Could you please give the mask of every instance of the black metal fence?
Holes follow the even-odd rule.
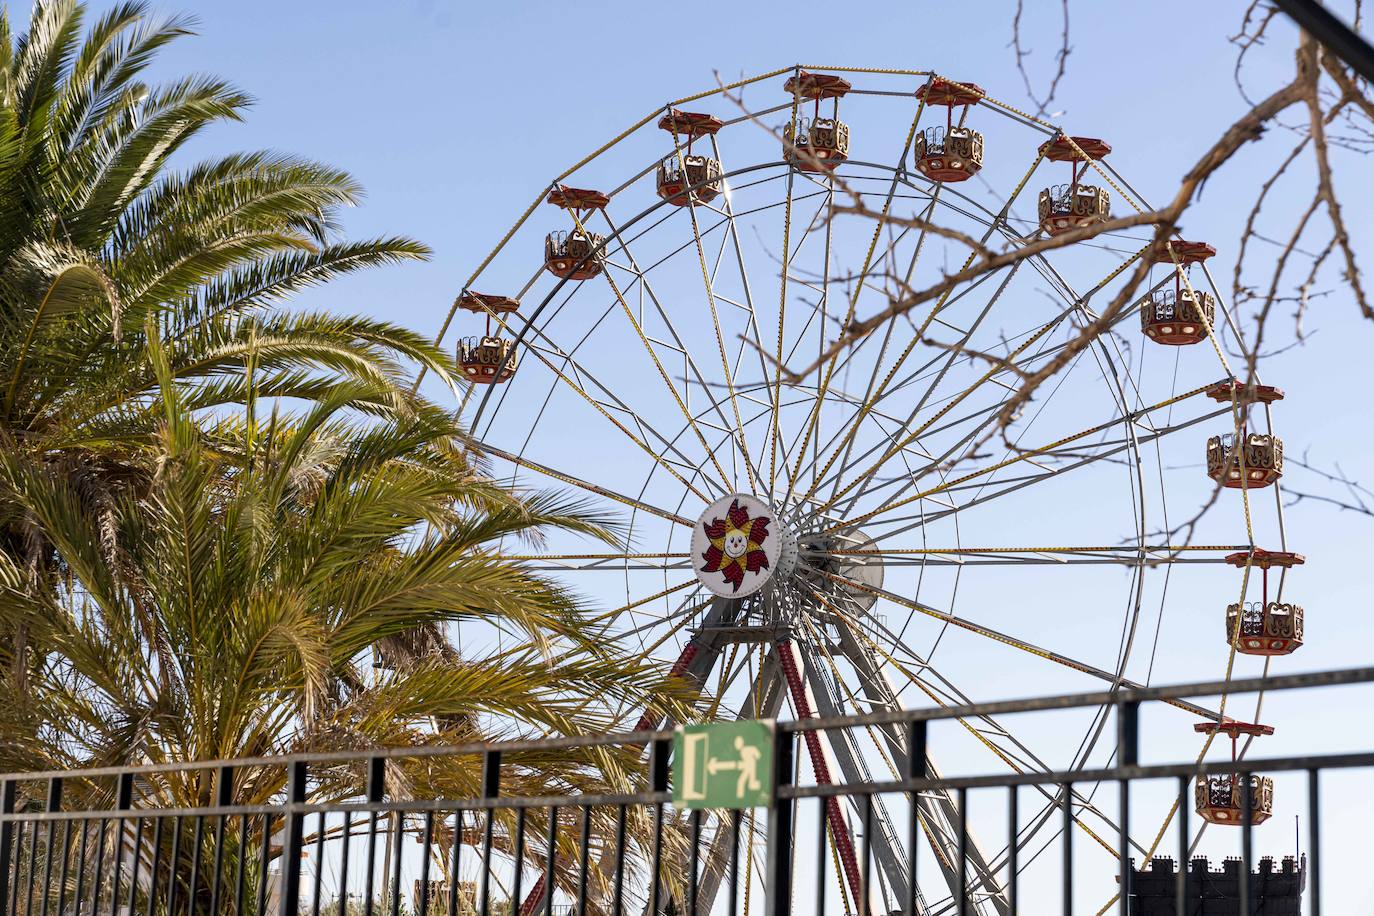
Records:
[[[811,913],[996,914],[1006,913],[1247,914],[1322,913],[1352,914],[1374,912],[1368,873],[1374,838],[1358,807],[1372,797],[1369,698],[1363,699],[1363,723],[1342,731],[1356,746],[1346,751],[1262,759],[1142,763],[1141,710],[1188,699],[1266,691],[1267,695],[1374,684],[1374,668],[1304,675],[937,708],[844,719],[778,723],[773,752],[773,801],[766,811],[688,812],[674,807],[668,782],[672,732],[453,747],[427,747],[153,766],[10,774],[0,778],[0,916],[489,916],[612,916]],[[1015,764],[994,773],[936,774],[927,768],[937,726],[995,716],[1044,714],[1113,709],[1117,741],[1108,765],[1052,773]],[[895,723],[906,738],[905,768],[886,781],[834,786],[802,781],[796,744]],[[1235,827],[1217,827],[1208,843],[1232,843],[1237,856],[1214,869],[1198,857],[1197,780],[1230,778],[1237,814]],[[1287,828],[1259,827],[1270,800],[1251,790],[1260,775],[1280,778],[1281,810],[1301,816],[1303,855],[1287,845]],[[559,795],[531,794],[552,756],[575,762]],[[953,820],[938,831],[919,805],[935,793],[952,800]],[[1341,872],[1332,880],[1323,874],[1324,839],[1335,843]],[[1328,814],[1363,827],[1324,837]],[[1164,827],[1131,821],[1175,806]],[[1292,856],[1277,864],[1268,856],[1280,835]],[[1342,783],[1334,802],[1323,796],[1324,780]],[[994,841],[991,854],[978,851],[976,835]],[[891,850],[903,851],[895,874]]]

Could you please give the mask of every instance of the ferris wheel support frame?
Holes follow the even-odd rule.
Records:
[[[862,674],[860,684],[871,711],[896,711],[902,708],[896,692],[880,662],[869,647],[856,636],[849,621],[835,620],[841,654]],[[964,873],[951,866],[950,859],[957,861],[959,813],[956,803],[948,791],[917,793],[917,805],[929,830],[936,832],[955,855],[935,857],[952,890],[965,881]],[[969,895],[981,886],[987,895],[983,898],[1001,916],[1012,916],[1005,888],[997,878],[995,868],[972,833],[965,830],[963,861],[973,868],[967,884]],[[900,773],[911,772],[912,749],[896,724],[875,725],[884,740],[893,763]],[[937,779],[940,772],[933,755],[927,747],[925,754],[926,773]],[[844,710],[833,710],[830,715],[842,715]]]

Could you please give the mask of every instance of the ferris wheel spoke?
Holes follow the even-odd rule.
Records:
[[[881,466],[877,465],[866,475],[864,488],[845,501],[845,505],[834,511],[842,517],[849,512],[862,496],[876,497],[890,490],[873,510],[880,513],[929,474],[936,473],[948,480],[948,472],[969,456],[967,452],[985,440],[989,428],[997,421],[1006,399],[1005,393],[1000,400],[956,418],[949,419],[942,425],[925,431],[928,438],[968,426],[967,430],[938,454],[931,453],[919,444],[920,440],[902,443],[896,453],[902,457],[905,472],[887,475],[879,474],[891,459],[887,458]],[[912,469],[905,459],[907,454],[916,454],[925,460],[918,469]],[[883,446],[881,441],[866,451],[865,457]],[[902,436],[891,434],[887,441],[901,443]],[[903,432],[910,427],[903,424],[897,428]]]
[[[926,660],[922,658],[879,621],[873,619],[872,624],[879,634],[907,653],[921,669],[929,672],[942,685],[936,689],[866,634],[864,623],[815,592],[812,593],[844,622],[839,630],[842,652],[859,673],[861,685],[874,685],[869,712],[900,708],[897,693],[887,681],[884,671],[887,666],[892,666],[938,706],[973,705],[973,700]],[[1024,742],[990,716],[976,717],[984,726],[980,728],[963,717],[956,720],[982,745],[1015,772],[1036,771],[1049,774],[1055,770]],[[1108,830],[1119,831],[1119,826],[1078,791],[1073,794],[1079,802],[1080,814],[1074,818],[1079,827],[1115,856],[1118,852],[1082,820],[1082,811],[1091,812]],[[987,873],[994,876],[1004,866],[1005,851],[983,863]],[[1060,802],[1056,797],[1042,786],[1035,786],[1051,808]]]
[[[674,468],[673,464],[649,445],[647,439],[652,438],[661,443],[665,450],[674,453],[684,470],[690,470],[694,476],[700,475],[700,466],[677,447],[673,440],[666,437],[644,419],[643,415],[626,404],[599,380],[567,355],[555,350],[551,355],[543,352],[542,348],[531,344],[527,346],[527,352],[533,353],[547,369],[582,398],[633,443],[654,459],[655,463],[704,502],[710,503],[714,497],[709,497]],[[610,400],[604,401],[592,395],[577,382],[556,367],[554,358],[566,362],[578,375],[587,379]],[[643,432],[652,434],[641,438],[613,416],[612,411],[622,412]],[[714,481],[703,475],[704,480],[717,484],[718,492],[727,492],[728,483]]]
[[[1224,555],[1251,549],[1246,545],[1194,545],[1154,544],[1149,545],[956,547],[883,548],[879,543],[875,546],[855,549],[833,548],[827,552],[834,556],[873,557],[882,559],[885,566],[948,564],[955,565],[1138,565],[1143,561],[1151,565],[1196,563],[1219,564],[1228,562]]]
[[[1038,341],[1042,339],[1075,311],[1081,309],[1118,274],[1119,269],[1101,280],[1085,294],[1071,298],[1072,304],[1053,319],[1033,332],[998,364],[994,365],[976,381],[897,442],[892,448],[899,448],[927,433],[933,425],[958,404],[985,384],[997,381],[997,376],[1010,371],[1024,372],[1031,371],[1017,366],[1016,361]],[[887,460],[886,456],[878,460],[867,472],[856,475],[846,487],[840,489],[838,484],[834,500],[857,485],[858,491],[847,505],[852,506],[871,486],[872,481]],[[911,426],[959,354],[959,350],[953,349],[941,370],[918,401],[908,420],[907,427]],[[1065,346],[1061,344],[1040,351],[1029,358],[1031,362],[1045,358]],[[1004,390],[998,406],[1003,405],[1014,390],[1003,384]],[[1010,276],[990,299],[988,308],[999,298]],[[953,448],[939,458],[936,464],[949,460],[953,453]],[[987,427],[997,416],[990,412],[982,426]],[[972,334],[972,328],[959,345],[964,347]],[[1128,311],[1124,310],[1116,322],[1125,321]],[[979,318],[979,324],[986,313],[986,308]]]
[[[932,322],[949,301],[954,292],[952,288],[943,293],[935,302],[906,346],[885,374],[882,382],[873,393],[872,399],[880,398],[916,345],[924,337]],[[979,241],[980,246],[985,246],[989,240],[1004,224],[1007,216],[1016,199],[1043,158],[1043,153],[1039,153],[1029,169],[1013,193],[1004,204],[1000,212],[993,217]],[[846,447],[862,426],[866,411],[861,409],[833,454],[832,459],[840,453],[841,447]],[[967,270],[978,254],[974,250],[968,256],[961,270]],[[899,173],[894,176],[894,181],[901,181]],[[827,468],[818,476],[824,479]]]
[[[958,720],[984,746],[1016,772],[1031,770],[1050,774],[1054,769],[1011,731],[991,716],[981,714],[978,718],[986,727],[976,728],[962,718]],[[973,699],[883,626],[882,633],[918,663],[919,668],[930,673],[940,686],[933,685],[875,644],[873,648],[939,706],[960,705],[973,705]],[[1120,832],[1120,825],[1075,788],[1070,797],[1076,801],[1079,813],[1073,817],[1075,824],[1111,854],[1119,857],[1119,851],[1104,840],[1083,819],[1083,812],[1091,813],[1108,832]],[[1055,810],[1062,802],[1062,797],[1037,784],[1034,789],[1045,799],[1041,812],[1031,819],[1032,828],[1012,839],[1020,850],[1030,843],[1045,821],[1042,815]],[[1099,730],[1075,755],[1074,768],[1084,765],[1094,750]],[[1010,844],[993,859],[992,868],[999,871],[1009,859]],[[1127,839],[1137,851],[1148,857],[1148,850],[1132,839]],[[1105,716],[1105,708],[1097,713],[1098,720]],[[863,632],[858,630],[859,638],[865,638]],[[1012,746],[1001,744],[1002,739]]]
[[[722,482],[729,489],[733,489],[732,478],[724,469],[712,448],[708,443],[683,397],[671,379],[645,331],[609,271],[605,270],[603,274],[627,318],[652,361],[668,391],[719,474]],[[648,294],[673,338],[676,347],[682,354],[686,365],[701,380],[700,372],[680,336],[672,325],[658,299],[652,292],[645,276],[635,267],[633,273],[638,277],[642,289]],[[747,451],[740,442],[738,451],[743,454],[749,476],[753,476]],[[733,442],[734,438],[724,413],[720,411],[720,418]],[[621,249],[635,266],[635,259],[622,240]],[[607,222],[611,227],[612,233],[617,232],[608,215]],[[710,399],[710,388],[703,385],[703,390]],[[719,405],[712,400],[719,413]],[[738,424],[738,411],[736,405],[736,419]]]
[[[819,569],[812,568],[813,572],[846,588],[859,590],[890,601],[914,611],[992,640],[1001,644],[1027,652],[1065,667],[1120,686],[1138,688],[1142,686],[1133,681],[1118,677],[1107,671],[1058,653],[1054,652],[951,613],[944,612],[927,605],[907,599],[888,590],[842,575]],[[1172,700],[1169,704],[1212,721],[1220,721],[1220,714],[1184,700]]]
[[[871,516],[860,516],[847,524],[866,524],[866,530],[873,538],[894,537],[912,530],[929,525],[958,512],[965,512],[975,507],[1057,477],[1064,473],[1114,456],[1134,447],[1156,441],[1175,432],[1195,426],[1210,419],[1229,414],[1229,408],[1223,407],[1190,420],[1153,430],[1138,438],[1135,443],[1127,442],[1101,453],[1084,458],[1064,467],[1025,477],[963,503],[934,512],[903,516],[891,516],[886,513],[932,495],[955,491],[972,478],[994,472],[1024,458],[1019,456],[978,471],[919,494],[892,503],[883,509],[874,511]],[[903,526],[890,530],[883,530],[883,526],[897,524]]]
[[[642,431],[646,431],[676,455],[686,469],[690,469],[694,476],[700,475],[699,464],[680,451],[672,441],[661,434],[586,368],[578,362],[571,352],[562,350],[547,335],[544,330],[522,316],[524,330],[532,333],[536,339],[526,342],[526,352],[532,353],[555,377],[584,400],[675,479],[708,504],[714,497],[709,498],[639,437],[612,415],[612,411],[621,412],[631,419]],[[607,400],[603,401],[588,392],[579,380],[589,381]],[[555,362],[561,362],[577,375],[578,380],[572,379],[557,366]],[[510,329],[501,315],[494,316],[502,329]],[[715,482],[722,492],[728,492],[728,481]]]
[[[478,446],[482,452],[502,459],[522,468],[533,471],[550,478],[658,517],[690,528],[695,524],[692,520],[649,504],[639,499],[634,498],[553,468],[549,466],[506,451],[487,442],[481,442]]]
[[[694,576],[692,579],[681,582],[647,596],[642,597],[600,614],[593,618],[591,622],[600,622],[620,615],[652,602],[700,584]],[[690,594],[686,600],[690,601],[692,596]]]
[[[733,201],[733,190],[727,179],[722,179],[723,185],[722,205],[720,211],[726,222],[726,233],[733,251],[744,302],[732,303],[743,310],[747,315],[746,325],[756,352],[760,373],[759,378],[764,380],[763,387],[767,387],[766,383],[768,372],[765,356],[767,351],[764,344],[753,297],[753,289],[744,259]],[[710,137],[715,158],[720,162],[721,156],[716,137],[713,133]],[[769,406],[776,410],[776,404],[770,399]],[[761,479],[761,468],[758,472]]]
[[[905,431],[914,420],[912,415],[903,421],[877,410],[877,405],[903,391],[914,382],[927,378],[926,372],[939,372],[935,367],[945,359],[944,352],[934,356],[900,383],[890,385],[879,395],[873,395],[873,386],[889,341],[889,337],[898,325],[893,321],[887,325],[883,345],[876,356],[872,377],[862,399],[853,399],[852,404],[860,409],[841,428],[844,434],[821,470],[815,475],[810,497],[829,484],[833,493],[843,482],[846,472],[884,447],[881,442],[868,446],[855,460],[852,456],[856,440],[857,424],[871,416],[898,422]],[[951,300],[951,304],[969,294],[997,275],[993,272],[977,279]],[[855,343],[844,357],[845,361],[862,348],[873,335],[869,335]],[[838,470],[830,474],[842,450],[845,454]],[[813,466],[819,462],[819,456],[813,456]]]
[[[875,357],[861,403],[866,404],[874,403],[874,389],[892,336],[898,325],[894,322],[889,322],[884,330],[882,345]],[[812,496],[822,484],[822,480],[842,449],[844,454],[841,464],[847,464],[854,445],[854,437],[846,435],[842,439],[841,448],[837,448],[820,471],[815,470],[819,455],[812,462]],[[928,229],[923,225],[919,232],[902,281],[902,288],[908,288],[929,234]],[[931,194],[928,204],[920,216],[923,222],[930,222],[944,185],[939,183]],[[980,278],[959,294],[959,298],[981,286],[984,278]],[[851,358],[853,351],[852,347],[845,359]],[[848,424],[842,424],[842,430]]]
[[[856,280],[853,291],[848,301],[842,327],[847,327],[853,320],[859,298],[874,261],[874,255],[901,179],[901,169],[893,169],[893,174]],[[817,437],[816,446],[818,454],[821,447],[819,437],[820,414],[825,400],[825,394],[835,371],[837,352],[826,361],[819,377],[818,396],[803,426],[801,446],[796,450],[796,465],[792,474],[792,481],[799,479],[801,472],[801,463],[808,451],[813,434]],[[907,132],[898,161],[904,163],[909,152],[926,104],[922,96]],[[815,490],[813,479],[813,487],[804,495],[809,498]],[[824,343],[822,339],[820,354],[824,356]]]
[[[955,454],[978,441],[998,418],[1008,395],[1015,390],[994,377],[990,380],[1005,388],[1001,398],[996,402],[960,418],[947,421],[941,426],[925,430],[925,434],[933,436],[956,428],[964,423],[983,418],[938,456],[932,456],[930,463],[918,473],[881,480],[875,472],[867,479],[878,483],[867,482],[865,489],[868,495],[896,486],[896,490],[884,498],[878,509],[885,509],[905,492],[914,486],[925,474],[958,464]],[[1017,371],[1030,372],[1037,361],[1051,357],[1065,345],[1061,344],[1038,351]],[[1153,432],[1149,415],[1142,413],[1143,407],[1135,412],[1139,415],[1138,422]],[[1051,399],[1072,369],[1072,364],[1049,394]],[[1050,449],[1043,454],[1054,456],[1058,450]],[[876,444],[864,454],[871,454],[880,446]],[[852,506],[858,499],[854,496],[846,506]],[[1114,420],[1105,425],[1109,427],[1119,420]],[[1029,463],[1037,464],[1032,458]]]
[[[657,572],[691,570],[688,554],[651,554],[643,555],[629,554],[579,555],[575,554],[542,556],[535,554],[503,555],[503,559],[519,561],[529,570],[547,572],[611,572],[620,574],[641,571]]]
[[[829,291],[824,281],[827,271],[822,272],[819,284],[796,270],[796,260],[819,225],[824,225],[824,250],[828,253],[833,226],[829,215],[833,202],[833,188],[817,181],[810,174],[800,173],[801,177],[815,185],[820,196],[815,211],[805,225],[795,243],[791,241],[791,229],[796,222],[794,215],[797,203],[808,199],[811,195],[795,198],[785,212],[788,224],[784,230],[784,243],[791,246],[784,256],[780,285],[782,290],[779,317],[779,336],[776,359],[779,373],[806,340],[813,324],[819,323],[817,336],[824,338],[824,318]],[[805,322],[795,335],[789,350],[785,345],[785,314],[789,285],[799,286],[815,294],[816,299]],[[784,472],[788,477],[786,487],[787,494],[793,489],[795,479],[789,471],[791,460],[785,457],[781,464]],[[779,440],[778,449],[785,452],[780,416],[775,426],[775,434]],[[795,384],[789,380],[786,387],[795,388]],[[792,451],[797,447],[793,442]]]
[[[922,436],[928,429],[994,377],[1014,367],[1016,358],[1050,333],[1062,319],[1061,315],[1034,332],[1001,363],[994,364],[983,376],[932,414],[928,419],[896,440],[889,448],[869,469],[854,476],[847,485],[838,485],[825,505],[834,505],[849,492],[857,488],[854,498],[849,501],[850,506],[863,496],[870,482],[891,457]],[[943,364],[911,412],[907,427],[913,422],[958,359],[967,356],[964,348],[1016,275],[1016,266],[1009,270],[958,344],[954,345],[944,359]],[[846,469],[841,468],[841,477]]]
[[[797,277],[793,281],[815,293],[816,299],[811,305],[810,312],[785,357],[786,362],[790,363],[799,349],[803,346],[811,335],[811,327],[816,326],[816,341],[824,341],[831,318],[829,311],[831,249],[833,237],[833,189],[829,189],[823,207],[819,208],[797,246],[794,255],[800,252],[803,243],[814,227],[818,218],[825,224],[821,275],[816,284]],[[783,502],[788,499],[796,486],[801,459],[798,454],[797,467],[789,474]],[[791,467],[792,461],[784,459],[784,468]],[[818,401],[825,396],[818,391],[816,395]],[[794,439],[792,447],[794,454],[798,446]]]
[[[1087,437],[1122,422],[1135,422],[1138,417],[1183,401],[1205,392],[1209,386],[1202,386],[1127,415],[1067,436],[1040,448],[1028,449],[1024,452],[890,503],[853,519],[847,524],[856,526],[893,510],[936,494],[946,492],[971,480],[997,472],[1004,468],[1031,460],[1036,456]],[[1228,412],[1228,408],[1222,408],[1188,421],[1155,431],[1138,441],[1143,443],[1183,429]],[[1131,446],[1123,445],[1072,464],[1070,468],[1080,467],[1118,453]],[[1060,473],[1062,468],[1043,475],[1038,475],[1026,483],[1018,484],[1018,488]]]
[[[959,820],[959,813],[948,791],[919,792],[916,799],[924,832],[952,894],[965,882],[964,870],[972,865],[972,890],[980,890],[999,913],[1006,912],[1004,888],[972,833],[965,833],[962,859],[958,852],[960,846],[955,827]],[[901,708],[896,694],[879,664],[864,650],[856,637],[851,618],[818,592],[811,590],[813,596],[836,615],[835,625],[841,653],[860,675],[858,681],[870,711],[894,711]],[[869,732],[893,775],[910,771],[909,749],[900,730],[888,724],[871,727]],[[823,640],[818,640],[818,647],[829,659],[837,687],[843,682]],[[937,779],[939,771],[932,757],[927,752],[926,771]],[[850,702],[857,713],[865,711],[858,698],[846,690]],[[893,837],[886,844],[900,850],[902,844]],[[907,875],[899,871],[897,886],[900,890]],[[832,714],[840,714],[842,709],[832,708]],[[906,851],[908,856],[917,854],[914,849]]]
[[[775,492],[777,460],[781,436],[782,373],[787,295],[787,284],[789,272],[790,236],[797,169],[788,167],[786,174],[786,188],[783,215],[782,255],[777,326],[777,336],[772,398],[773,410],[769,441],[770,445],[769,470],[769,493]],[[789,129],[795,137],[797,129],[800,95],[793,91]],[[793,78],[799,75],[799,69]]]
[[[753,491],[758,492],[758,480],[746,439],[735,388],[735,371],[731,367],[716,303],[717,299],[711,270],[708,266],[705,247],[697,215],[694,197],[689,194],[687,208],[703,283],[722,367],[722,379],[727,389],[735,423],[735,434],[738,438],[737,447],[743,458],[750,486]],[[681,147],[675,135],[675,151],[680,168],[686,173]],[[722,232],[721,254],[728,239],[728,232]],[[725,223],[732,225],[733,221],[727,218]]]

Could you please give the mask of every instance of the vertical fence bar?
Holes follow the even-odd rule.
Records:
[[[161,846],[165,817],[154,817],[153,845],[152,856],[150,864],[149,885],[146,897],[145,916],[154,916],[161,857]]]
[[[323,876],[324,868],[323,864],[327,823],[326,814],[323,810],[318,813],[317,820],[317,832],[315,848],[314,878],[311,911],[312,916],[319,916],[323,891]],[[336,916],[346,916],[345,912],[341,912]],[[217,916],[212,910],[211,916]]]
[[[373,808],[370,813],[364,894],[364,916],[373,916],[376,866],[376,847],[379,817],[379,812]],[[381,804],[385,796],[385,758],[373,755],[368,762],[368,773],[366,785],[367,799],[369,805]]]
[[[36,875],[38,865],[37,858],[37,853],[39,845],[39,835],[40,821],[30,821],[28,830],[29,836],[28,849],[27,888],[25,894],[25,916],[33,916],[33,902],[38,882]]]
[[[304,851],[303,830],[305,815],[297,807],[305,803],[307,788],[307,763],[297,760],[289,764],[286,792],[286,809],[284,831],[284,847],[282,856],[280,886],[280,916],[298,916],[300,909],[300,884],[301,858]]]
[[[1073,838],[1074,820],[1072,804],[1072,783],[1064,783],[1062,800],[1063,822],[1063,874],[1062,879],[1064,916],[1073,916]]]
[[[114,831],[111,844],[112,852],[110,891],[110,916],[118,916],[120,884],[123,866],[122,857],[124,833],[127,825],[127,817],[120,817],[111,822]],[[116,809],[121,812],[128,812],[132,804],[133,774],[126,771],[118,776],[116,786]]]
[[[817,831],[816,890],[817,900],[816,913],[822,916],[825,912],[825,906],[827,889],[826,884],[828,876],[828,820],[827,799],[823,797],[816,797],[818,814]]]
[[[1008,856],[1007,860],[1008,874],[1008,900],[1011,916],[1017,916],[1019,909],[1019,786],[1013,785],[1008,788]]]
[[[510,916],[518,916],[517,908],[521,905],[523,888],[523,875],[524,871],[527,821],[527,809],[522,806],[516,810],[516,822],[514,846],[513,880],[511,893],[512,909]],[[622,806],[620,844],[622,853],[618,860],[618,881],[623,880],[624,810]],[[616,890],[617,896],[617,908],[615,916],[620,916],[619,907],[619,897],[622,887],[618,882]]]
[[[661,873],[663,842],[664,804],[660,801],[656,801],[654,807],[654,833],[651,857],[649,916],[659,916],[661,901]],[[668,790],[672,742],[666,739],[655,739],[650,748],[650,788],[653,793],[664,793]]]
[[[4,907],[4,916],[15,916],[10,902],[11,876],[10,863],[14,845],[14,822],[10,818],[14,813],[16,801],[17,785],[14,780],[8,779],[0,783],[0,907]]]
[[[429,916],[430,878],[430,863],[433,845],[434,810],[424,811],[423,826],[422,854],[420,884],[420,901],[418,906],[419,916]],[[318,911],[313,915],[318,916]]]
[[[386,888],[390,901],[388,912],[393,916],[400,916],[401,878],[402,868],[405,813],[399,809],[390,813],[388,826],[390,841],[391,861],[383,866],[391,868],[391,875]]]
[[[1248,774],[1233,774],[1232,779],[1241,779],[1242,834],[1241,839],[1242,853],[1241,872],[1238,897],[1238,909],[1242,916],[1251,916],[1251,872],[1253,855],[1252,842],[1253,808],[1252,776]]]
[[[44,871],[43,894],[41,908],[41,916],[47,916],[52,887],[53,855],[57,821],[49,821],[46,830],[46,849]],[[61,811],[63,782],[59,776],[49,780],[46,810],[51,813]]]
[[[219,904],[223,877],[224,849],[227,815],[221,814],[217,817],[215,829],[215,850],[209,912],[210,916],[219,916]],[[218,768],[216,783],[216,805],[222,809],[232,804],[234,766],[226,764]],[[337,916],[346,916],[343,912]]]
[[[73,899],[74,911],[74,916],[80,916],[82,902],[84,898],[84,886],[87,869],[87,859],[88,839],[90,831],[90,822],[84,818],[81,822],[81,834],[77,859],[77,876]],[[4,862],[5,870],[8,871],[8,862]]]
[[[272,826],[271,814],[264,813],[262,821],[262,834],[259,852],[259,872],[256,896],[256,908],[254,916],[265,916],[267,907],[267,892],[270,862]]]
[[[488,807],[484,828],[482,868],[480,899],[480,916],[490,916],[491,857],[493,845],[494,823],[497,808],[493,805]],[[489,748],[483,755],[482,778],[483,798],[489,801],[497,799],[500,793],[500,779],[501,751]]]
[[[1309,842],[1310,916],[1321,916],[1320,833],[1319,770],[1309,769],[1308,774]],[[1301,869],[1301,861],[1297,864]]]
[[[730,882],[727,898],[727,908],[728,916],[735,916],[738,912],[739,851],[742,812],[738,810],[732,810],[731,815],[729,858],[729,878]],[[823,913],[822,909],[818,905],[817,913]]]
[[[8,914],[12,916],[18,916],[19,887],[21,883],[23,852],[24,821],[17,821],[15,826],[13,843],[12,870],[10,857],[6,858],[3,863],[4,869],[8,875],[12,875],[9,899],[6,905]]]
[[[99,913],[99,907],[101,888],[104,876],[103,870],[105,837],[107,821],[105,818],[100,818],[98,824],[95,865],[92,881],[91,907],[90,912],[94,915]]]
[[[246,885],[248,858],[249,819],[247,814],[240,814],[239,821],[235,900],[235,916],[243,916]]]
[[[957,820],[956,845],[956,862],[957,886],[955,896],[956,911],[957,916],[968,916],[967,848],[968,839],[967,820],[967,788],[959,787],[956,792]]]
[[[351,811],[344,810],[342,821],[342,832],[340,842],[340,859],[337,900],[340,902],[336,916],[348,916],[349,887],[348,882],[349,874],[349,859],[352,824]]]
[[[553,898],[555,882],[557,849],[558,819],[559,810],[557,806],[551,806],[549,810],[549,820],[547,830],[547,850],[545,868],[543,909],[547,916],[553,916]],[[658,861],[658,852],[661,848],[661,805],[658,844],[656,848],[655,865]],[[656,880],[653,885],[656,898],[658,884]]]
[[[195,827],[191,852],[191,864],[188,882],[188,908],[189,916],[195,916],[197,907],[199,883],[199,871],[204,833],[204,815],[196,815],[195,820]],[[116,912],[112,911],[111,916],[117,916]]]
[[[781,797],[781,790],[791,784],[795,743],[794,733],[779,728],[775,733],[773,762],[774,766],[772,797],[770,803],[766,874],[766,901],[768,916],[791,916],[791,860],[793,803],[791,799]]]
[[[913,789],[910,793],[910,818],[908,842],[908,870],[909,898],[907,905],[907,916],[919,916],[917,909],[918,883],[918,861],[921,842],[921,831],[919,807],[919,792]],[[907,737],[908,741],[907,778],[911,780],[926,780],[928,773],[928,721],[923,719],[910,722]],[[821,809],[824,815],[824,804]]]
[[[697,916],[697,908],[698,874],[700,866],[700,850],[702,813],[700,809],[693,809],[689,815],[689,858],[686,890],[687,896],[687,916]],[[577,916],[584,916],[580,909]]]
[[[1186,912],[1187,894],[1187,878],[1191,865],[1189,860],[1190,844],[1189,823],[1190,797],[1189,799],[1190,778],[1182,775],[1178,780],[1178,802],[1177,806],[1178,826],[1178,858],[1175,895],[1175,913],[1182,914]]]
[[[72,832],[76,822],[71,819],[63,822],[62,845],[62,860],[57,888],[58,892],[56,913],[60,916],[65,912],[66,890],[69,878],[70,856],[72,849]]]
[[[625,871],[627,828],[627,806],[621,803],[617,810],[615,860],[612,895],[612,916],[623,916],[623,896]],[[518,825],[518,830],[522,836],[524,808],[520,812],[521,819]],[[517,848],[521,845],[517,841]]]
[[[135,831],[126,910],[125,912],[131,916],[134,912],[137,896],[139,873],[142,859],[145,819],[140,816],[135,819]]]
[[[459,885],[459,881],[465,812],[461,809],[454,811],[453,820],[454,826],[453,839],[451,844],[449,868],[449,897],[447,905],[447,916],[457,916],[457,905]]]
[[[1132,876],[1129,820],[1130,816],[1130,778],[1126,777],[1119,780],[1119,805],[1120,809],[1119,834],[1119,910],[1120,916],[1130,916],[1130,899],[1132,891]],[[1139,765],[1139,702],[1132,701],[1118,705],[1118,743],[1117,756],[1119,767],[1132,768]]]
[[[863,797],[862,814],[862,822],[864,834],[863,855],[861,869],[861,880],[860,884],[863,896],[857,907],[861,916],[871,916],[871,889],[872,843],[871,836],[873,828],[873,798],[871,793],[865,793]]]
[[[587,905],[590,879],[591,807],[584,804],[581,808],[580,829],[580,853],[578,875],[578,893],[576,915],[581,916],[587,916]],[[693,887],[693,879],[689,878],[689,889]]]

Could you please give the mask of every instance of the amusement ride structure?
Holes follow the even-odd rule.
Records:
[[[511,544],[510,555],[605,601],[611,628],[702,690],[704,712],[721,717],[825,716],[967,701],[970,672],[1029,664],[1093,686],[1121,687],[1162,645],[1146,621],[1172,575],[1206,576],[1236,603],[1191,608],[1190,632],[1215,640],[1217,663],[1229,678],[1238,656],[1283,657],[1303,644],[1303,610],[1283,597],[1286,575],[1304,559],[1288,549],[1277,491],[1284,450],[1270,423],[1281,390],[1235,375],[1220,338],[1236,329],[1207,267],[1213,246],[1181,238],[1156,246],[1138,232],[1105,232],[960,281],[960,271],[986,257],[1151,208],[1111,164],[1108,141],[1068,134],[991,97],[978,85],[927,72],[791,67],[667,104],[554,179],[473,273],[455,305],[485,322],[484,333],[459,342],[465,417],[499,475],[556,482],[625,524],[625,547],[600,551],[556,538],[537,549]],[[964,873],[977,914],[1006,914],[1005,874],[1054,838],[1061,799],[1044,789],[1012,843],[956,839],[957,801],[946,792],[919,793],[916,823],[895,816],[879,796],[863,817],[843,798],[828,801],[824,817],[839,890],[850,908],[864,895],[878,911],[945,912]],[[816,782],[864,782],[909,771],[904,732],[881,726],[852,733],[806,732],[802,756]],[[1153,265],[1136,303],[1074,360],[1007,426],[1002,409],[1021,384],[1093,321],[1140,258]],[[1247,798],[1257,824],[1273,813],[1273,783],[1214,775],[1196,782],[1196,811],[1209,825],[1239,824]],[[1219,486],[1226,544],[1172,543],[1168,494],[1180,475],[1191,475],[1184,515]],[[1001,767],[1050,771],[1044,744],[986,718],[965,723],[969,740]],[[1231,717],[1222,705],[1174,704],[1202,735],[1201,760],[1218,736],[1247,742],[1274,729]],[[1116,825],[1084,789],[1074,788],[1074,825],[1111,852]],[[710,845],[696,907],[708,913],[723,878],[725,830]],[[1109,752],[1105,713],[1096,714],[1059,768]],[[914,298],[918,301],[846,347],[832,346],[862,318]],[[1101,613],[1070,635],[1056,607],[1092,594]],[[939,866],[912,888],[907,861],[913,841]],[[855,849],[862,819],[877,878],[865,886]],[[1147,857],[1158,840],[1152,825],[1131,846]],[[545,899],[537,887],[521,907],[527,916]]]

